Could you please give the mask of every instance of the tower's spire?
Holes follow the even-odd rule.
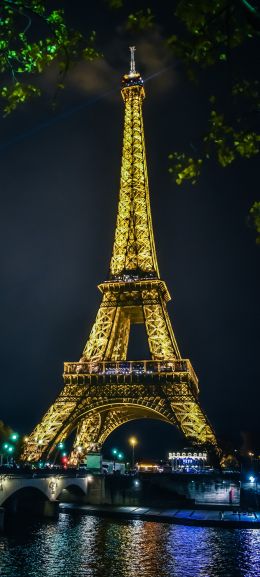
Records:
[[[135,60],[134,53],[136,50],[135,46],[131,46],[129,47],[131,55],[130,66],[130,70],[129,75],[131,76],[136,74],[135,64]]]

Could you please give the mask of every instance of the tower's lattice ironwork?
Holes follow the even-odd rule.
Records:
[[[217,444],[214,432],[198,401],[198,380],[189,360],[181,358],[166,306],[170,298],[165,282],[160,279],[153,233],[149,194],[142,112],[142,105],[145,94],[142,78],[135,70],[134,50],[131,46],[131,66],[129,74],[124,75],[122,82],[122,95],[125,107],[124,132],[119,200],[115,235],[110,268],[109,278],[98,287],[102,294],[101,304],[80,361],[75,363],[64,363],[64,386],[56,400],[30,435],[21,458],[34,461],[46,456],[76,428],[76,433],[71,462],[75,462],[89,451],[100,450],[104,441],[115,428],[132,419],[148,417],[158,419],[176,425],[191,442],[201,445],[209,445],[217,451]],[[132,323],[144,323],[152,359],[143,361],[127,361],[127,355],[130,327]]]

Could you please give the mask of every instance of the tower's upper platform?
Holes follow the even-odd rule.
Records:
[[[125,74],[122,79],[121,91],[123,99],[126,100],[129,95],[131,94],[131,90],[141,94],[142,100],[145,96],[144,83],[140,73],[134,72],[136,73],[133,73]]]
[[[134,55],[135,51],[135,46],[131,46],[130,49],[131,56],[130,65],[130,69],[129,73],[124,75],[122,79],[122,91],[127,88],[129,88],[140,87],[144,89],[140,91],[143,97],[145,96],[144,88],[143,87],[144,83],[141,76],[139,72],[136,71],[135,64],[135,59]],[[123,99],[125,93],[123,91]]]
[[[121,90],[125,106],[124,131],[121,170],[120,189],[116,228],[109,276],[110,280],[129,282],[140,279],[149,278],[159,278],[159,273],[155,248],[150,205],[149,191],[142,112],[142,104],[145,94],[142,77],[135,69],[134,47],[130,47],[131,54],[130,71],[123,76]]]

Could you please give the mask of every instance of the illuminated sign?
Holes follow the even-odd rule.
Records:
[[[192,452],[194,453],[188,452],[173,452],[169,453],[169,460],[176,459],[183,459],[188,460],[186,459],[196,460],[200,459],[206,461],[207,459],[207,453],[205,452]]]

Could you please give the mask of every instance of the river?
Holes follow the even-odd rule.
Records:
[[[138,520],[117,520],[83,515],[79,513],[60,513],[57,520],[28,519],[23,521],[14,518],[0,538],[0,577],[7,577],[229,577],[260,577],[260,531],[255,529],[237,529],[205,528],[176,525]]]

